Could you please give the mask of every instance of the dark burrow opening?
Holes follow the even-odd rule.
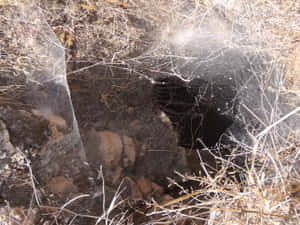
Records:
[[[233,119],[226,115],[222,115],[219,111],[224,109],[217,108],[211,100],[206,96],[198,97],[200,86],[193,86],[177,77],[171,76],[173,77],[165,77],[156,79],[153,89],[153,95],[155,103],[158,104],[159,108],[168,116],[179,135],[178,144],[183,147],[191,149],[211,148],[215,146],[220,137],[233,122]],[[203,80],[197,82],[205,86],[208,82]]]
[[[227,158],[230,154],[230,149],[223,146],[230,144],[229,138],[220,138],[234,122],[233,113],[230,115],[223,113],[230,108],[233,109],[235,92],[231,87],[221,88],[217,86],[212,87],[210,82],[200,79],[188,82],[174,76],[157,78],[154,83],[153,90],[153,98],[156,105],[167,115],[178,135],[178,145],[184,147],[187,153],[186,155],[189,166],[192,172],[198,175],[205,175],[201,162],[205,163],[210,174],[216,173],[220,165],[217,158]]]

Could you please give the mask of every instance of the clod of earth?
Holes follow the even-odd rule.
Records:
[[[98,132],[94,130],[90,132],[88,144],[89,142],[88,151],[88,157],[91,161],[96,163],[95,160],[102,161],[103,165],[112,168],[116,168],[119,164],[121,159],[122,149],[122,142],[121,137],[117,134],[110,131],[100,131]],[[90,148],[90,147],[93,143],[95,145],[94,146]],[[92,152],[90,151],[95,150]]]
[[[115,184],[119,182],[123,173],[123,169],[131,166],[135,163],[136,157],[136,153],[135,144],[132,138],[125,135],[121,136],[114,132],[108,130],[98,131],[93,129],[89,132],[86,146],[87,156],[89,161],[93,166],[95,168],[99,168],[101,164],[104,168],[105,175],[112,177],[111,181]]]

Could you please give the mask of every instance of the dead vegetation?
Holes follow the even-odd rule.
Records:
[[[225,173],[227,164],[213,177],[201,177],[178,174],[181,179],[197,182],[199,189],[188,190],[176,181],[170,181],[172,185],[177,187],[181,193],[181,197],[159,202],[152,200],[147,201],[145,206],[138,209],[135,205],[128,209],[128,202],[121,199],[120,194],[123,190],[118,189],[109,206],[102,205],[102,215],[94,216],[75,212],[66,208],[72,203],[91,196],[82,194],[75,197],[60,207],[40,205],[38,198],[40,192],[36,187],[31,167],[28,163],[29,178],[25,181],[30,183],[33,190],[32,201],[37,205],[28,209],[11,207],[8,201],[0,210],[0,223],[9,224],[34,224],[37,217],[36,208],[40,208],[47,216],[51,218],[53,224],[61,224],[57,218],[65,217],[69,225],[79,217],[91,219],[94,224],[134,224],[133,215],[137,214],[144,218],[143,224],[267,224],[300,224],[300,155],[299,130],[286,129],[286,137],[278,136],[277,125],[282,123],[285,116],[299,116],[299,103],[300,59],[300,3],[292,0],[259,0],[255,1],[239,0],[221,0],[157,1],[153,0],[147,1],[140,0],[126,1],[112,0],[90,1],[55,1],[41,0],[36,2],[31,6],[41,10],[50,26],[63,44],[66,56],[68,79],[76,79],[76,74],[89,67],[74,70],[73,64],[77,62],[88,62],[92,65],[110,65],[118,67],[128,65],[130,69],[138,68],[135,73],[150,76],[139,68],[142,64],[150,66],[144,70],[155,72],[165,71],[164,64],[151,64],[172,54],[169,50],[174,47],[179,49],[174,58],[187,58],[191,56],[184,50],[184,44],[193,38],[193,27],[208,26],[204,23],[209,20],[208,30],[212,30],[217,43],[225,41],[227,46],[256,54],[267,54],[272,59],[266,58],[267,72],[277,70],[278,94],[298,100],[288,103],[295,110],[280,117],[276,114],[279,106],[275,103],[272,107],[273,114],[267,115],[268,121],[264,120],[265,128],[259,132],[251,131],[253,145],[246,148],[252,153],[244,170],[245,178],[242,183],[233,182]],[[45,63],[43,57],[36,61],[37,55],[43,54],[43,49],[31,49],[35,45],[21,26],[23,22],[9,16],[13,11],[31,4],[26,1],[11,1],[1,0],[0,5],[2,30],[0,34],[0,71],[1,75],[0,104],[14,101],[24,90],[26,75],[34,69],[40,70],[39,66]],[[103,177],[101,169],[99,173],[101,183],[114,178]],[[178,76],[177,68],[170,68],[168,72]],[[105,198],[105,189],[94,194]],[[116,215],[114,209],[123,210]],[[24,47],[23,41],[29,41],[28,45]],[[49,66],[53,61],[45,61]],[[247,144],[239,143],[242,147]]]

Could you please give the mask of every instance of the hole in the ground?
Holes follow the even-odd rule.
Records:
[[[178,145],[184,147],[186,151],[186,158],[191,172],[201,176],[206,176],[209,174],[214,176],[221,168],[225,158],[225,162],[231,154],[230,141],[227,136],[221,137],[234,122],[233,118],[234,112],[234,100],[235,92],[230,85],[218,84],[199,79],[188,82],[184,81],[177,77],[162,77],[155,80],[153,90],[153,95],[154,101],[158,106],[169,118],[175,130],[178,134]],[[192,184],[190,182],[180,184],[184,187],[189,188],[198,186],[199,183]],[[228,172],[229,177],[239,180],[235,175],[231,176]],[[229,166],[226,171],[233,171]],[[173,191],[170,188],[171,193],[178,192],[178,190]],[[224,113],[230,111],[229,115]]]
[[[235,94],[218,94],[215,87],[207,88],[208,82],[200,80],[191,82],[185,82],[178,78],[160,78],[151,83],[146,79],[136,76],[121,68],[109,68],[105,66],[96,66],[69,80],[75,112],[87,154],[87,159],[96,175],[101,163],[103,167],[104,174],[108,174],[116,179],[107,182],[111,187],[115,187],[124,178],[132,179],[132,183],[127,187],[130,195],[137,182],[143,177],[155,184],[161,186],[164,192],[173,196],[177,196],[180,190],[168,189],[169,182],[166,177],[174,178],[175,182],[181,182],[181,177],[173,175],[175,170],[183,174],[193,172],[197,173],[201,170],[197,154],[195,149],[201,149],[203,161],[215,167],[216,163],[214,157],[203,150],[203,145],[209,148],[213,148],[227,128],[232,124],[232,119],[223,113],[231,110],[232,106],[225,107],[225,100],[230,102]],[[163,110],[176,129],[165,123],[157,116]],[[183,186],[194,188],[192,184],[186,182]],[[125,145],[125,137],[133,144]],[[195,188],[199,189],[199,182],[195,183]],[[142,194],[145,198],[153,193]],[[204,144],[196,140],[201,139]],[[95,77],[95,73],[100,75]]]
[[[212,99],[211,95],[218,96],[223,95],[223,93],[206,93],[206,95],[200,95],[199,91],[203,86],[207,86],[208,82],[199,80],[198,81],[196,86],[184,81],[179,78],[173,76],[171,77],[165,77],[156,79],[153,90],[154,101],[157,103],[161,110],[167,114],[179,136],[178,139],[178,145],[190,149],[212,148],[216,145],[220,137],[233,122],[233,119],[228,116],[221,113],[224,109],[219,108],[214,104],[215,100]],[[233,99],[229,99],[230,102]]]

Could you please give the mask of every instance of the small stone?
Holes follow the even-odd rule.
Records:
[[[172,123],[167,115],[167,114],[162,111],[159,116],[159,117],[163,123],[165,123],[169,125],[170,126],[172,126]]]

